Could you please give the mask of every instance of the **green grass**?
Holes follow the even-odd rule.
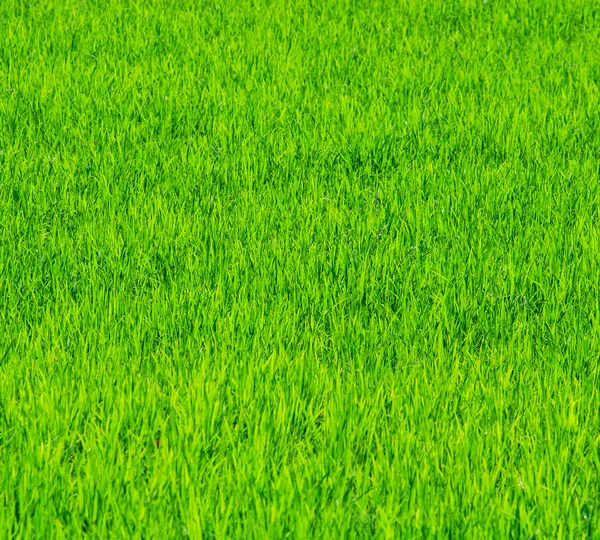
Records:
[[[0,4],[0,538],[284,538],[532,538],[600,538],[600,4],[592,0],[335,0],[327,1],[239,0],[221,3],[202,0],[3,0]]]

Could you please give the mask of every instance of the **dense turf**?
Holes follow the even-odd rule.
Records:
[[[466,1],[255,1],[3,0],[0,4],[0,537],[229,537],[573,537],[600,536],[600,6],[592,0]]]

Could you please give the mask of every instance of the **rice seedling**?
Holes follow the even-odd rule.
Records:
[[[240,0],[222,3],[210,0],[3,0],[0,9],[0,537],[13,538],[283,538],[351,537],[599,538],[600,470],[600,114],[600,4],[585,0],[331,0]]]

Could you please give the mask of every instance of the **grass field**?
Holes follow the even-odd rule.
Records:
[[[594,0],[298,0],[237,0],[223,3],[201,0],[3,0],[0,4],[0,538],[322,538],[600,538],[600,4]]]

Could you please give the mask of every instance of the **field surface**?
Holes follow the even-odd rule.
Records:
[[[593,0],[297,0],[210,1],[200,0],[3,0],[0,4],[0,538],[600,538],[600,4]]]

